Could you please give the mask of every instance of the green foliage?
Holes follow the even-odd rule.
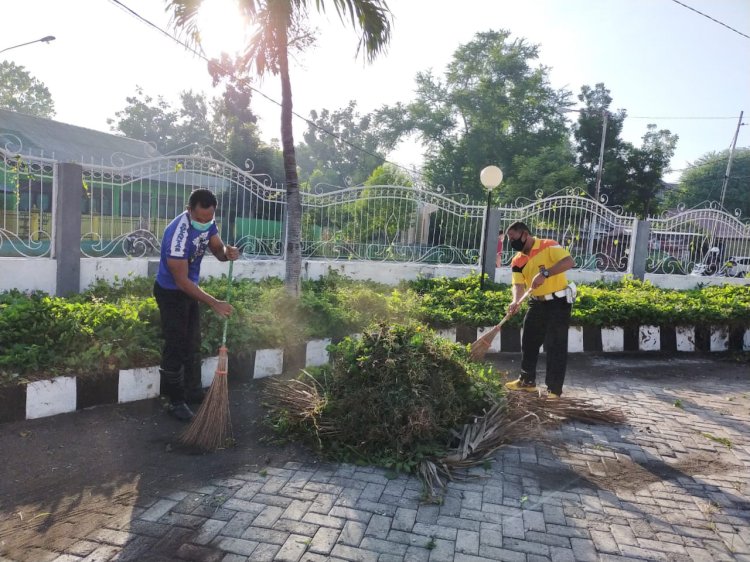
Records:
[[[698,206],[707,201],[720,201],[722,187],[728,163],[729,151],[725,150],[720,152],[711,152],[702,156],[682,174],[678,186],[667,194],[665,203],[671,207],[675,207],[679,204],[685,204],[688,208]],[[732,164],[730,178],[727,185],[724,203],[724,207],[731,213],[737,208],[743,217],[750,215],[750,197],[748,197],[748,187],[750,183],[750,147],[736,148]]]
[[[450,442],[452,429],[465,422],[493,400],[499,400],[503,393],[499,378],[489,366],[470,362],[467,347],[449,342],[419,323],[399,324],[381,323],[365,330],[359,339],[346,338],[340,344],[331,346],[332,366],[317,370],[313,375],[325,398],[316,419],[307,418],[300,427],[290,427],[306,434],[316,433],[324,450],[339,458],[378,464],[399,471],[411,472],[421,460],[444,449]],[[335,428],[335,432],[316,432],[320,426]]]
[[[573,309],[571,323],[577,325],[604,326],[633,326],[649,324],[666,326],[719,324],[745,326],[750,323],[750,286],[712,286],[682,291],[658,288],[649,283],[626,279],[615,283],[599,283],[578,286],[578,298]],[[460,279],[421,279],[408,285],[420,295],[418,318],[432,325],[443,326],[462,324],[472,326],[487,326],[498,322],[504,315],[511,297],[510,286],[487,284],[484,293],[479,291],[479,276],[473,275]],[[509,320],[508,325],[520,325],[523,315],[519,314]]]
[[[290,298],[279,279],[233,280],[231,301],[236,309],[228,324],[228,345],[234,352],[298,345],[315,338],[343,337],[359,332],[376,321],[398,324],[416,321],[435,327],[463,325],[480,327],[495,324],[504,316],[511,298],[510,286],[486,282],[484,292],[480,291],[478,274],[457,279],[437,278],[405,282],[396,289],[378,283],[353,281],[333,272],[316,281],[304,281],[301,299]],[[65,299],[38,293],[26,294],[16,291],[0,293],[0,381],[10,382],[12,375],[41,378],[67,373],[85,375],[157,363],[161,345],[159,312],[152,294],[153,279],[125,277],[110,284],[98,281],[81,294]],[[572,314],[572,324],[593,326],[684,325],[723,325],[733,328],[750,328],[750,286],[736,285],[710,286],[681,291],[665,289],[627,278],[619,282],[579,285],[578,298]],[[223,320],[205,307],[202,313],[203,355],[214,355],[221,341]],[[227,277],[204,280],[202,287],[217,298],[227,299]],[[508,323],[519,327],[524,314],[518,314]]]
[[[488,326],[497,323],[504,315],[511,299],[510,287],[489,282],[485,283],[485,291],[480,291],[480,278],[478,274],[472,274],[464,278],[450,279],[446,278],[420,279],[409,284],[420,296],[418,316],[422,321],[437,327],[453,326],[459,324],[474,326]],[[508,325],[520,325],[522,314],[509,319]]]
[[[153,364],[158,359],[159,341],[155,321],[158,317],[154,300],[123,298],[114,303],[108,303],[97,299],[72,301],[39,293],[28,295],[15,291],[0,294],[0,383],[12,380],[12,375],[54,376],[69,373],[85,376],[103,373],[123,368]]]
[[[444,185],[449,192],[464,192],[479,200],[485,198],[478,180],[482,168],[491,163],[500,166],[508,178],[516,177],[515,158],[521,156],[533,157],[546,148],[559,146],[567,136],[565,117],[560,109],[569,105],[570,92],[554,89],[549,81],[549,69],[538,64],[539,47],[521,38],[513,38],[508,30],[494,30],[476,34],[471,41],[458,47],[446,69],[443,80],[428,71],[417,74],[415,99],[410,103],[381,109],[377,119],[401,135],[417,133],[427,148],[425,171],[431,183]]]
[[[604,140],[603,173],[601,178],[600,193],[606,195],[610,205],[622,205],[626,211],[635,213],[642,217],[658,212],[658,197],[663,189],[662,178],[674,153],[678,137],[666,129],[658,130],[655,124],[649,124],[641,146],[637,147],[621,139],[624,122],[627,115],[626,110],[609,111],[612,98],[609,91],[602,82],[593,88],[584,84],[578,98],[585,106],[580,112],[573,130],[578,160],[578,169],[583,177],[590,195],[595,195],[605,112],[607,116],[606,136]]]
[[[54,102],[48,88],[41,82],[29,74],[24,68],[6,60],[0,63],[0,108],[44,118],[52,118],[55,114]]]
[[[297,160],[300,170],[300,179],[308,184],[311,188],[320,183],[341,188],[351,185],[360,185],[383,163],[387,150],[392,148],[382,141],[372,115],[360,116],[356,109],[356,101],[352,101],[343,109],[331,111],[323,109],[319,112],[311,111],[307,131],[303,133],[305,144],[300,145],[297,152]]]

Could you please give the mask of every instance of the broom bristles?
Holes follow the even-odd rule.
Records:
[[[483,360],[492,343],[492,342],[500,330],[501,326],[500,325],[496,325],[485,334],[475,341],[471,346],[470,356],[473,361],[478,361]]]
[[[232,438],[232,431],[229,404],[227,377],[228,367],[228,356],[226,347],[222,345],[219,351],[218,363],[213,381],[197,413],[190,424],[180,437],[180,442],[186,445],[196,447],[208,451],[213,451],[226,445]]]

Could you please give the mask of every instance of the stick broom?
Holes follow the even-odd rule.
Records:
[[[226,345],[227,325],[228,319],[224,319],[222,341],[219,350],[218,363],[212,383],[195,417],[180,437],[181,442],[186,445],[193,446],[208,451],[212,451],[225,446],[233,441],[229,404],[227,376],[228,372],[228,358]],[[231,260],[229,266],[228,281],[227,302],[231,299],[233,262]]]
[[[500,322],[483,335],[471,345],[471,349],[470,356],[473,361],[480,361],[484,360],[485,356],[495,337],[500,331],[505,322],[513,315],[508,312]],[[532,289],[528,289],[523,295],[520,300],[519,305],[525,301],[530,296]]]

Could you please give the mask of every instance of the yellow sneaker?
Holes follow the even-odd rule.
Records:
[[[537,392],[537,388],[535,384],[530,384],[523,381],[519,378],[519,379],[506,383],[504,386],[510,390],[519,390],[531,392]]]
[[[547,394],[547,399],[550,400],[556,400],[560,399],[561,395],[560,394],[556,394],[550,391],[548,391]]]

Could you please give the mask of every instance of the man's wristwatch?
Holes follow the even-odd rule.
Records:
[[[541,274],[546,278],[547,278],[550,276],[550,272],[546,268],[541,270]]]

